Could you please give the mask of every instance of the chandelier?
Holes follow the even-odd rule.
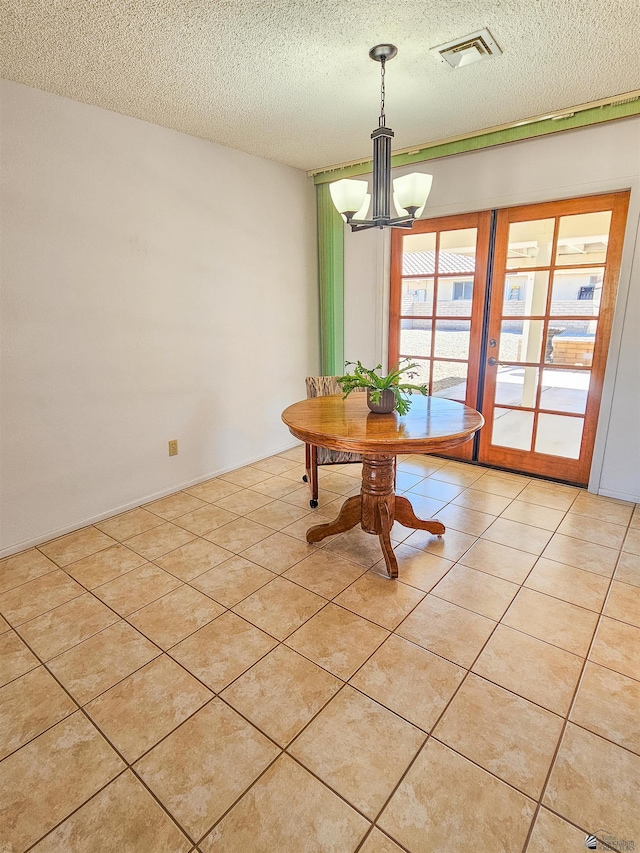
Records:
[[[391,140],[394,135],[393,130],[385,125],[385,63],[396,56],[397,48],[390,44],[381,44],[373,47],[369,52],[369,57],[381,64],[381,110],[378,127],[371,134],[373,142],[373,216],[371,220],[366,219],[371,201],[367,181],[344,179],[330,184],[330,192],[335,207],[353,231],[389,227],[412,228],[414,222],[423,212],[432,185],[432,175],[421,173],[413,173],[393,180],[393,199],[398,217],[392,218],[390,214],[391,190]]]

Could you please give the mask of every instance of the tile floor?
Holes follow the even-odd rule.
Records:
[[[620,851],[640,847],[640,508],[566,487],[428,457],[403,457],[398,464],[398,489],[409,494],[419,515],[440,517],[448,528],[443,540],[396,525],[393,535],[400,568],[399,582],[386,578],[377,540],[358,529],[309,547],[303,538],[310,523],[334,516],[342,500],[359,489],[359,465],[322,468],[320,508],[310,512],[299,447],[0,561],[0,849],[5,853],[111,853],[203,853],[424,852],[547,853],[583,850],[587,832]]]

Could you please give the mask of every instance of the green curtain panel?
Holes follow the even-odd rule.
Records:
[[[318,268],[319,286],[321,362],[322,375],[342,375],[344,371],[344,223],[336,210],[331,199],[328,182],[317,186]]]

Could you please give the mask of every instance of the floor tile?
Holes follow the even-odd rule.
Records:
[[[289,749],[289,753],[369,818],[374,819],[425,740],[424,733],[366,696],[347,685],[321,712],[310,724]]]
[[[271,853],[275,851],[303,851],[307,853],[344,853],[355,850],[370,826],[365,819],[288,756],[282,756],[258,781],[200,845],[202,853]],[[323,820],[317,820],[320,813]]]
[[[325,472],[321,467],[319,475],[320,484],[320,488],[323,492],[327,491],[335,493],[337,495],[347,495],[354,487],[354,483],[353,479],[339,473],[335,473],[330,471]],[[324,466],[328,468],[330,466]]]
[[[585,658],[592,639],[598,619],[598,614],[586,609],[526,588],[522,588],[502,620],[503,624],[523,632]]]
[[[219,528],[237,519],[237,514],[228,511],[217,505],[205,503],[201,508],[173,519],[174,524],[193,534],[201,536]]]
[[[323,549],[328,552],[337,554],[365,568],[373,566],[383,556],[378,536],[367,533],[358,527],[338,536],[329,538]]]
[[[64,572],[60,570],[56,570],[26,583],[0,595],[0,612],[12,625],[17,626],[38,616],[84,593],[84,589]]]
[[[245,518],[239,518],[206,534],[205,538],[234,553],[238,554],[272,534],[272,529]]]
[[[619,582],[614,580],[609,593],[604,611],[605,616],[640,627],[640,587],[633,586],[628,584]]]
[[[453,529],[447,529],[441,540],[427,531],[417,530],[406,539],[403,544],[426,551],[431,554],[456,562],[476,541],[476,537]]]
[[[640,528],[636,528],[630,527],[623,544],[622,550],[636,555],[640,555]]]
[[[399,635],[449,660],[466,668],[470,667],[496,626],[495,622],[482,616],[430,595],[403,621],[396,631]]]
[[[301,519],[309,513],[306,507],[303,509],[283,501],[276,500],[260,508],[248,513],[247,517],[254,521],[276,530],[280,530],[290,524]]]
[[[309,486],[296,481],[294,489],[287,494],[283,495],[281,501],[305,511],[309,513],[311,509],[317,509],[310,506],[310,502],[311,496]],[[333,517],[337,516],[338,512],[345,500],[345,496],[329,491],[323,491],[321,482],[319,487],[318,506],[323,512]]]
[[[518,496],[518,500],[558,510],[565,512],[569,510],[579,493],[578,490],[563,490],[550,483],[545,483],[531,482],[522,490]]]
[[[623,551],[620,555],[614,577],[618,581],[640,587],[640,556]]]
[[[33,848],[33,853],[107,853],[123,853],[127,851],[138,851],[142,853],[188,853],[191,849],[191,844],[130,770],[118,777]]]
[[[81,712],[76,712],[0,763],[0,823],[3,827],[5,853],[21,853],[60,822],[118,774],[125,766],[118,756]]]
[[[471,673],[458,692],[433,732],[434,736],[490,772],[537,800],[540,795],[554,756],[564,723],[562,718],[514,694]]]
[[[19,633],[42,660],[46,661],[87,639],[115,622],[119,621],[119,617],[104,604],[89,593],[86,593],[20,626]]]
[[[359,853],[403,853],[402,849],[375,827],[360,849]]]
[[[195,714],[139,761],[135,768],[147,785],[193,839],[200,839],[280,752],[277,747],[220,700],[215,699]]]
[[[11,631],[0,635],[0,687],[38,666],[39,661],[15,632]]]
[[[320,666],[342,679],[348,679],[389,635],[388,631],[339,606],[330,603],[296,631],[286,640],[286,644]]]
[[[507,519],[554,532],[565,516],[564,511],[537,505],[523,501],[515,500],[501,513],[501,517]]]
[[[56,565],[37,549],[33,548],[16,555],[0,560],[0,593],[7,591],[56,569]]]
[[[185,492],[178,492],[145,505],[146,510],[166,520],[171,520],[205,506],[205,502]]]
[[[100,530],[116,540],[121,542],[132,537],[143,533],[160,525],[162,521],[158,516],[153,514],[142,508],[137,508],[94,525]]]
[[[596,574],[559,563],[543,557],[538,560],[524,585],[526,587],[568,602],[597,612],[601,610],[609,585],[609,579]]]
[[[357,578],[364,573],[365,568],[326,550],[316,550],[315,552],[285,572],[282,576],[326,598],[332,598],[342,591]]]
[[[526,849],[526,853],[566,853],[571,850],[576,851],[583,849],[585,842],[585,831],[578,829],[546,809],[541,808],[536,819],[530,839]]]
[[[0,760],[64,718],[77,710],[77,706],[43,667],[38,667],[8,684],[0,689]]]
[[[429,476],[440,468],[447,464],[447,460],[434,457],[426,457],[415,453],[410,455],[401,455],[397,457],[397,470],[416,474],[424,478]]]
[[[396,492],[404,492],[421,481],[424,477],[420,475],[412,474],[409,472],[396,470]]]
[[[558,532],[567,536],[612,548],[619,549],[624,539],[626,531],[626,526],[616,524],[575,514],[569,511],[558,528]]]
[[[640,628],[605,617],[603,617],[598,627],[592,649],[589,655],[589,659],[624,675],[640,680]]]
[[[575,655],[500,624],[473,667],[474,672],[507,689],[560,715],[567,714],[582,668],[582,660]]]
[[[462,565],[455,565],[433,589],[432,594],[449,602],[461,606],[494,620],[498,622],[509,606],[520,588],[515,584]]]
[[[181,583],[175,576],[152,564],[148,563],[124,575],[94,589],[93,594],[122,616],[126,616],[181,585]]]
[[[479,491],[505,498],[513,499],[521,494],[526,485],[526,482],[504,478],[495,474],[488,473],[473,482],[472,487],[474,491]]]
[[[243,489],[231,495],[221,499],[216,502],[217,506],[236,515],[246,515],[251,512],[272,503],[274,499],[259,492],[249,489]]]
[[[273,456],[252,464],[252,467],[266,472],[273,475],[277,475],[293,468],[297,467],[295,462],[291,460],[286,460],[276,456]]]
[[[523,582],[536,562],[537,556],[530,553],[484,539],[479,539],[460,559],[460,563],[469,567],[477,569],[500,578],[517,583]]]
[[[51,671],[79,703],[83,705],[160,654],[160,650],[129,625],[123,622],[118,622],[53,659],[47,664]]]
[[[466,507],[470,509],[496,516],[500,515],[511,503],[512,498],[492,494],[488,492],[474,489],[472,486],[453,499],[452,504],[458,506]]]
[[[415,725],[428,732],[433,726],[465,675],[465,670],[436,655],[393,634],[363,666],[350,681],[353,686]]]
[[[162,656],[152,661],[86,705],[86,710],[93,720],[129,763],[133,762],[212,698],[212,693],[170,658]]]
[[[38,546],[39,550],[59,566],[63,567],[115,544],[115,540],[94,527],[88,527]]]
[[[249,488],[254,484],[268,479],[271,475],[267,472],[261,471],[252,467],[245,467],[227,473],[220,476],[219,479],[245,488]]]
[[[273,499],[282,499],[299,488],[298,484],[290,479],[282,476],[274,476],[269,479],[252,486],[252,490]]]
[[[293,447],[276,455],[277,457],[298,462],[303,462],[305,458],[305,444],[299,443]]]
[[[614,549],[555,533],[541,556],[546,558],[589,571],[608,577],[612,577],[618,556],[618,551]]]
[[[282,529],[281,533],[285,534],[290,537],[295,538],[305,543],[308,530],[313,526],[326,523],[335,520],[340,508],[330,509],[331,503],[328,507],[320,507],[311,512],[306,516]],[[324,547],[328,544],[329,540],[324,540],[316,545],[316,547]]]
[[[640,709],[640,682],[593,663],[588,662],[570,715],[573,722],[626,748],[640,754],[640,727],[638,723],[638,709]]]
[[[213,479],[184,489],[185,492],[207,502],[212,503],[234,493],[241,490],[242,487],[220,479]]]
[[[65,567],[65,571],[81,584],[90,590],[100,585],[116,578],[146,563],[146,558],[121,544],[116,544],[97,553],[84,558]]]
[[[164,522],[160,526],[127,540],[125,544],[133,550],[151,560],[161,556],[185,544],[195,538],[193,534],[170,522]]]
[[[217,693],[250,667],[277,644],[274,639],[231,612],[226,612],[171,649],[171,655],[195,676]]]
[[[340,680],[285,646],[278,646],[239,678],[222,693],[222,698],[282,747],[286,747],[302,729],[342,686]]]
[[[546,546],[552,534],[548,531],[501,517],[496,520],[482,535],[486,539],[504,545],[518,544],[518,548],[529,553],[540,555]]]
[[[464,491],[464,485],[456,485],[439,480],[435,480],[430,478],[421,481],[408,491],[406,497],[411,501],[413,495],[419,495],[437,500],[443,501],[447,503]]]
[[[437,513],[435,518],[443,523],[447,529],[451,528],[475,536],[480,536],[495,520],[495,516],[489,514],[485,512],[481,512],[465,507],[458,506],[451,503]]]
[[[284,639],[323,607],[327,603],[325,599],[277,575],[273,580],[234,607],[235,612],[259,628],[280,640]]]
[[[628,807],[637,799],[637,793],[640,788],[640,757],[570,723],[565,732],[544,798],[545,805],[578,826],[587,827],[589,832],[594,833],[603,829],[617,838],[634,840],[640,837],[640,810]]]
[[[598,496],[582,492],[576,499],[571,507],[571,513],[593,518],[625,526],[628,525],[633,513],[633,504],[629,503],[620,503],[604,499]]]
[[[430,475],[430,479],[452,484],[458,486],[468,487],[482,476],[485,471],[470,465],[457,465],[455,463],[445,465]]]
[[[443,509],[446,505],[445,501],[435,499],[419,495],[413,492],[405,492],[403,496],[407,498],[410,502],[416,515],[422,519],[428,520],[434,517],[436,513]],[[411,528],[404,528],[409,530]]]
[[[165,650],[173,646],[211,621],[224,612],[224,608],[207,596],[188,585],[184,585],[128,616],[129,622],[151,640]]]
[[[10,626],[8,622],[3,618],[5,617],[0,616],[0,634],[10,630]]]
[[[242,552],[241,556],[275,573],[282,573],[316,551],[317,549],[313,546],[280,532],[276,532]]]
[[[199,538],[182,546],[163,556],[155,559],[156,564],[185,582],[189,582],[203,573],[231,557],[232,553],[204,539]]]
[[[425,597],[422,591],[370,572],[361,577],[343,592],[335,598],[335,603],[389,630],[393,630],[416,606]]]
[[[192,585],[213,599],[226,607],[232,607],[274,579],[277,575],[239,556],[233,556],[227,560],[194,579]]]
[[[430,740],[427,744],[391,799],[378,822],[381,828],[414,853],[457,853],[461,850],[473,849],[498,853],[516,853],[522,849],[535,811],[535,804],[523,795],[480,768],[436,741]]]
[[[427,593],[442,579],[454,564],[450,561],[415,548],[401,544],[393,549],[398,563],[399,581]],[[372,567],[371,571],[387,579],[388,577],[385,561],[382,559]]]

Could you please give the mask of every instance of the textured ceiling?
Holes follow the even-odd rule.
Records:
[[[511,122],[640,88],[640,2],[634,0],[448,0],[179,0],[0,0],[3,45],[0,54],[0,76],[305,169],[371,156],[370,131],[376,126],[379,103],[379,66],[367,57],[369,47],[389,40],[397,45],[400,53],[387,67],[387,120],[396,132],[394,147],[401,148]],[[487,26],[504,52],[503,56],[456,70],[438,62],[427,49]]]

